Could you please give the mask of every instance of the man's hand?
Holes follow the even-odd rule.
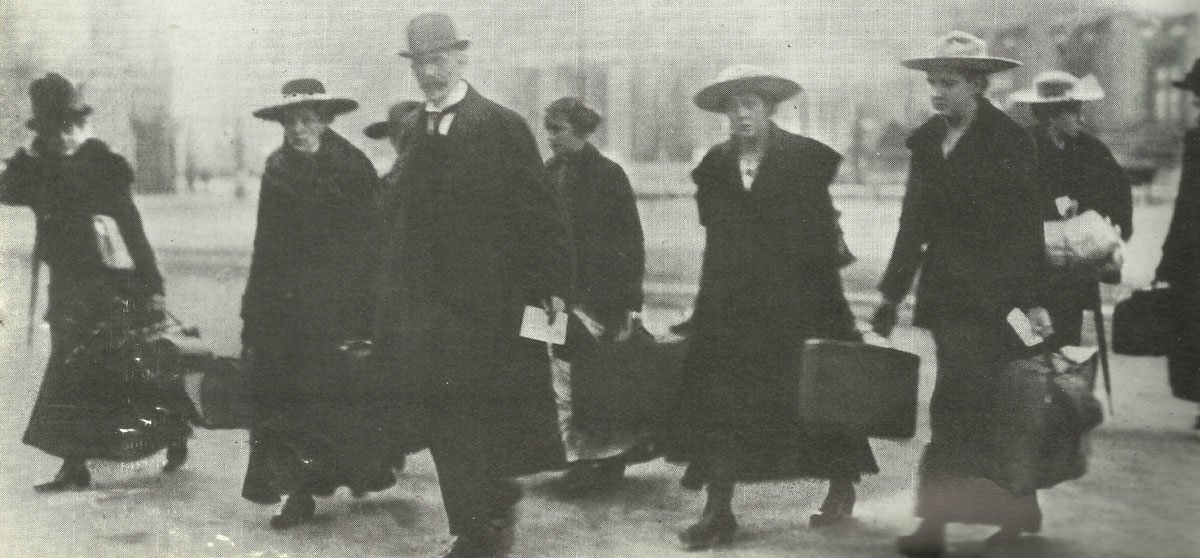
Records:
[[[897,322],[897,314],[898,302],[885,299],[879,305],[874,314],[871,324],[874,332],[883,337],[890,337]]]
[[[614,342],[624,342],[629,340],[632,336],[634,320],[637,314],[635,311],[626,310],[624,321],[613,337]]]
[[[565,312],[566,308],[565,302],[560,297],[552,296],[547,300],[543,301],[543,309],[546,310],[548,323],[553,324],[556,320],[557,313]]]
[[[1051,318],[1048,311],[1042,307],[1034,307],[1025,313],[1030,322],[1032,331],[1039,336],[1046,338],[1054,334],[1054,330]]]

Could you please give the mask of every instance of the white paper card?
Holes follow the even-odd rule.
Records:
[[[559,345],[565,345],[567,329],[567,316],[565,312],[559,312],[555,314],[554,322],[550,324],[546,311],[540,308],[526,305],[520,331],[520,336],[529,339]]]
[[[1077,364],[1086,362],[1098,353],[1098,347],[1072,346],[1064,346],[1060,348],[1060,353],[1069,360]]]
[[[1024,344],[1031,347],[1045,341],[1044,338],[1034,332],[1032,324],[1024,312],[1018,308],[1014,308],[1007,316],[1007,321]]]

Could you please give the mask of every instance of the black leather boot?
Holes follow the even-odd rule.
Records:
[[[63,464],[53,480],[42,484],[34,485],[34,491],[41,493],[58,492],[75,489],[83,489],[90,486],[91,477],[84,460],[64,460]]]

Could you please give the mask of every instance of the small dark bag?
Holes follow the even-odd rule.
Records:
[[[1119,354],[1142,356],[1165,356],[1169,351],[1171,343],[1171,294],[1169,289],[1137,290],[1130,297],[1116,304],[1113,315],[1113,351]]]

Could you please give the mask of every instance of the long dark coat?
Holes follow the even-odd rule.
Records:
[[[373,166],[362,152],[331,130],[322,135],[319,152],[308,156],[284,145],[269,156],[262,179],[254,251],[242,307],[244,345],[255,352],[251,390],[253,409],[252,450],[242,495],[261,504],[277,501],[284,484],[275,477],[274,448],[282,443],[331,447],[324,460],[338,460],[310,490],[325,494],[343,483],[359,490],[376,490],[391,484],[391,474],[381,461],[380,441],[374,439],[362,394],[370,392],[337,355],[337,347],[346,340],[369,338],[371,330],[372,295],[377,247],[374,201],[380,185]]]
[[[529,127],[518,115],[471,90],[455,107],[453,124],[446,136],[417,134],[397,176],[397,185],[385,200],[383,270],[375,323],[376,363],[396,391],[417,404],[448,410],[460,408],[490,416],[479,435],[493,443],[490,455],[493,470],[516,474],[557,466],[562,460],[546,346],[518,336],[524,306],[539,305],[550,296],[566,297],[569,279],[569,256],[561,210],[551,188]],[[404,126],[423,130],[424,111],[413,111]]]
[[[1168,358],[1172,391],[1175,396],[1190,401],[1200,401],[1200,129],[1192,128],[1185,135],[1181,180],[1169,232],[1162,249],[1163,254],[1155,278],[1170,283],[1178,301],[1173,306],[1175,313],[1169,317],[1175,327],[1175,337]]]
[[[695,328],[685,360],[682,393],[681,460],[702,461],[714,437],[733,439],[743,454],[738,476],[743,480],[797,477],[852,478],[878,470],[866,438],[798,424],[796,405],[799,381],[794,352],[809,338],[859,340],[842,288],[839,267],[837,214],[828,191],[842,157],[822,143],[772,127],[769,143],[750,189],[742,186],[736,145],[732,139],[711,149],[693,172],[700,219],[707,233],[701,284],[693,319]]]
[[[1074,138],[1069,138],[1061,149],[1054,143],[1046,127],[1042,126],[1031,130],[1037,144],[1038,180],[1042,196],[1042,220],[1053,221],[1062,219],[1054,200],[1061,196],[1067,196],[1079,202],[1078,213],[1093,210],[1120,226],[1123,240],[1128,240],[1133,232],[1131,187],[1126,174],[1103,143],[1092,135],[1083,133]],[[1081,341],[1082,310],[1093,308],[1099,301],[1098,279],[1096,275],[1085,270],[1051,270],[1045,301],[1056,330],[1054,344],[1078,345]]]
[[[626,311],[641,311],[643,301],[643,280],[645,265],[644,238],[633,189],[623,169],[616,163],[605,157],[590,142],[579,152],[552,157],[547,165],[551,175],[559,184],[562,199],[567,211],[575,264],[571,302],[584,306],[607,323],[622,318]]]
[[[1034,496],[1016,497],[983,480],[996,463],[986,436],[991,397],[1005,397],[993,387],[1000,364],[1043,350],[1025,347],[1005,320],[1012,308],[1028,309],[1043,303],[1046,277],[1042,227],[1042,197],[1037,184],[1035,144],[1025,130],[989,103],[981,100],[975,120],[947,157],[941,151],[947,128],[944,120],[936,116],[914,132],[907,142],[912,154],[906,193],[892,257],[879,288],[889,300],[902,300],[919,268],[922,274],[917,292],[915,324],[931,329],[937,344],[938,372],[931,407],[932,440],[925,450],[918,494],[918,516],[949,522],[1016,523],[1031,530],[1040,526],[1040,513]]]
[[[115,413],[122,412],[119,402],[125,395],[123,389],[93,375],[100,371],[66,364],[67,355],[83,343],[104,322],[129,326],[148,325],[135,313],[150,296],[163,294],[163,283],[130,190],[134,175],[124,158],[110,151],[102,141],[91,138],[70,156],[48,154],[35,157],[21,148],[0,177],[0,204],[28,206],[36,213],[39,254],[34,255],[49,266],[50,275],[47,318],[51,326],[51,353],[24,442],[56,456],[75,458],[99,458],[111,454],[104,444],[104,433]],[[110,270],[101,259],[92,220],[93,215],[107,215],[116,222],[134,264],[131,270]],[[164,444],[185,439],[189,431],[182,420],[172,435],[176,440],[160,440]],[[135,309],[134,315],[122,310]]]

